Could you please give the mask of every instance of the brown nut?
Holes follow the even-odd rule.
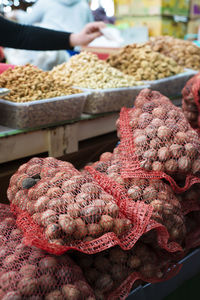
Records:
[[[164,107],[160,106],[161,107],[157,107],[153,109],[152,114],[155,118],[158,118],[162,120],[165,118],[166,114],[166,109]]]
[[[5,273],[0,276],[0,285],[3,289],[4,291],[8,291],[16,289],[16,283],[17,285],[16,278],[18,278],[18,272],[14,271],[10,271]]]
[[[164,166],[162,162],[158,161],[154,161],[152,164],[152,170],[155,171],[159,172],[160,171],[164,171]]]
[[[61,232],[61,228],[58,224],[54,223],[48,225],[47,226],[44,233],[45,233],[45,235],[48,240],[57,239],[60,237]]]
[[[113,224],[113,218],[111,216],[107,215],[102,215],[100,221],[99,220],[99,225],[102,227],[105,232],[107,232],[112,231],[113,226],[114,222]]]
[[[181,131],[177,132],[174,138],[174,141],[178,144],[182,145],[188,142],[188,135],[184,132],[179,132]]]
[[[142,263],[140,258],[136,255],[131,255],[128,259],[127,263],[128,267],[132,269],[136,269],[140,267],[141,263]]]
[[[22,300],[22,297],[18,291],[11,291],[5,294],[0,299],[3,300]]]
[[[171,173],[172,173],[176,172],[178,168],[178,164],[177,164],[176,160],[172,159],[168,160],[165,162],[165,171]]]
[[[43,292],[43,293],[47,293],[51,291],[53,289],[55,289],[58,284],[58,283],[53,275],[53,274],[49,273],[51,274],[45,274],[41,276],[40,276],[38,280],[41,288],[42,288]]]
[[[77,282],[76,280],[75,285],[81,293],[87,300],[91,298],[94,300],[95,300],[94,298],[90,297],[89,297],[92,292],[91,291],[91,290],[86,282],[87,281],[80,280],[78,281]]]
[[[72,235],[75,230],[76,226],[75,220],[67,215],[65,214],[63,215],[61,214],[58,221],[61,228],[65,233],[65,234],[70,236],[71,235]]]
[[[161,147],[158,151],[158,157],[161,162],[168,160],[170,156],[170,153],[168,147]]]
[[[128,193],[129,198],[130,197],[135,201],[139,200],[142,196],[142,192],[143,192],[141,188],[138,186],[134,186],[134,185],[130,187],[127,193]]]
[[[111,202],[109,203],[105,206],[105,212],[108,216],[109,215],[114,218],[118,217],[119,213],[119,206],[118,208],[117,204]]]
[[[82,239],[86,236],[88,232],[87,230],[87,226],[86,226],[84,221],[80,218],[77,218],[75,221],[76,227],[76,229],[74,233],[73,234],[74,238],[77,239]]]
[[[187,155],[191,158],[194,158],[195,157],[197,153],[197,149],[195,147],[192,143],[188,143],[183,147],[185,147],[186,157]]]
[[[81,293],[79,289],[74,285],[70,284],[67,284],[62,287],[62,292],[66,300],[79,300],[81,297]]]
[[[94,260],[94,267],[99,271],[103,273],[105,272],[109,272],[111,267],[111,263],[109,259],[106,257],[100,254],[101,255],[97,255]]]
[[[143,199],[146,200],[150,199],[151,200],[156,199],[157,193],[156,189],[153,187],[149,186],[145,188],[143,192]]]
[[[19,275],[20,273],[23,277],[30,278],[34,278],[36,276],[37,272],[38,272],[37,267],[38,266],[30,264],[26,264],[22,266],[19,272]]]
[[[157,151],[154,149],[148,149],[150,150],[145,151],[143,155],[143,157],[144,159],[155,160],[157,156]]]
[[[115,281],[120,282],[127,278],[128,274],[128,271],[126,267],[122,265],[114,264],[110,267],[110,271],[113,281]]]
[[[183,146],[178,144],[172,144],[169,148],[170,153],[171,153],[174,158],[177,158],[181,156],[183,151]]]
[[[178,161],[178,167],[180,171],[181,172],[182,172],[186,173],[190,171],[191,169],[192,164],[190,159],[186,156],[183,156],[179,158]]]
[[[24,278],[23,279],[19,281],[18,286],[18,290],[22,296],[27,297],[31,296],[37,293],[37,292],[39,288],[39,284],[38,279]]]
[[[47,208],[48,203],[50,199],[48,198],[50,197],[45,196],[41,196],[41,198],[40,196],[34,204],[35,212],[42,212],[46,210]]]
[[[19,264],[18,258],[15,254],[12,254],[8,255],[8,256],[4,258],[3,265],[4,268],[8,270],[13,270],[18,268]]]
[[[200,172],[200,159],[196,159],[196,161],[195,159],[192,165],[192,173],[195,174]]]
[[[47,256],[43,258],[42,258],[39,263],[39,269],[41,273],[46,273],[53,272],[59,267],[58,262],[56,258],[51,256]]]
[[[52,198],[61,197],[62,193],[62,192],[61,188],[57,187],[52,187],[50,188],[49,188],[46,195],[48,196],[46,197]]]
[[[63,296],[61,292],[62,291],[56,290],[55,290],[51,292],[45,296],[45,300],[63,300]]]
[[[96,282],[96,288],[104,292],[104,293],[110,291],[113,287],[114,283],[110,275],[108,274],[104,274],[100,275],[100,276]]]
[[[161,126],[158,128],[157,135],[161,140],[169,140],[171,136],[171,129],[166,126]]]
[[[87,225],[88,235],[93,237],[97,237],[102,236],[100,235],[104,232],[103,231],[102,227],[98,224],[92,223],[93,224],[89,224]]]
[[[83,208],[82,207],[81,214],[82,218],[85,222],[86,224],[89,223],[94,223],[99,222],[99,221],[101,217],[101,210],[97,205],[96,207],[95,202],[93,202],[93,204],[88,205]]]
[[[47,210],[42,213],[41,214],[41,221],[43,225],[44,226],[48,226],[49,224],[54,223],[56,222],[58,217],[57,218],[57,213],[54,211],[49,209]]]

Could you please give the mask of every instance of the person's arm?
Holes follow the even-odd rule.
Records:
[[[101,22],[88,23],[80,33],[70,33],[61,31],[51,30],[39,27],[34,26],[22,25],[8,20],[0,16],[0,46],[14,48],[18,49],[35,50],[58,50],[71,49],[72,47],[79,46],[87,45],[97,37],[101,35],[100,29],[105,27],[105,23]]]
[[[18,49],[35,50],[56,50],[71,49],[69,42],[70,33],[65,32],[46,29],[39,27],[26,25],[22,25],[8,20],[0,16],[0,46],[14,48]]]

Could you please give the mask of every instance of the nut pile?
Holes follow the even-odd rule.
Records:
[[[37,68],[32,65],[28,65],[24,66],[18,66],[13,69],[9,69],[4,72],[0,75],[0,86],[6,88],[10,89],[11,92],[7,95],[2,98],[14,102],[26,102],[44,99],[47,99],[55,97],[80,93],[81,91],[77,89],[72,88],[70,81],[64,84],[58,80],[52,77],[49,72],[45,72]]]
[[[200,171],[200,144],[197,132],[191,128],[182,111],[171,103],[169,99],[159,93],[145,89],[140,93],[135,102],[135,108],[128,111],[129,123],[132,133],[135,150],[135,154],[141,168],[148,171],[162,171],[168,174],[177,180],[184,180],[186,175],[191,174],[198,175]]]
[[[79,173],[70,163],[64,162],[60,162],[53,158],[40,159],[34,158],[26,164],[21,166],[18,172],[12,176],[7,194],[10,201],[19,208],[27,211],[32,217],[34,221],[44,229],[44,233],[49,243],[53,243],[59,245],[64,245],[72,242],[76,240],[91,241],[103,235],[107,232],[114,232],[118,237],[133,227],[131,222],[121,214],[117,205],[113,197],[105,192],[100,186],[92,182],[92,178],[88,175]]]
[[[97,55],[93,54],[89,52],[83,52],[78,55],[73,56],[68,62],[55,67],[53,69],[50,73],[56,79],[64,80],[65,81],[72,80],[73,85],[84,88],[99,89],[117,88],[124,87],[129,87],[141,84],[140,82],[136,82],[136,78],[126,75],[112,67],[104,61],[98,59]]]
[[[123,179],[120,172],[121,168],[120,160],[117,158],[118,154],[116,150],[115,150],[110,161],[105,160],[105,157],[109,155],[105,153],[101,158],[99,162],[94,165],[95,169],[102,173],[104,173],[110,178],[115,180],[119,184],[124,187],[126,191],[129,198],[136,202],[143,202],[152,206],[153,206],[153,212],[151,218],[157,222],[164,225],[167,229],[170,237],[168,241],[175,241],[181,244],[185,237],[185,233],[186,231],[184,222],[184,218],[181,210],[181,206],[172,189],[170,186],[162,182],[162,180],[148,179],[139,178],[127,179]]]
[[[49,255],[43,251],[33,247],[27,247],[23,242],[23,237],[19,229],[16,228],[14,218],[6,215],[0,222],[0,234],[1,238],[0,253],[0,266],[1,270],[0,275],[0,299],[5,300],[40,299],[51,300],[55,299],[60,300],[66,300],[77,299],[84,300],[94,300],[93,292],[85,280],[81,269],[73,262],[69,256],[55,256]]]
[[[163,54],[171,58],[177,62],[180,65],[186,68],[188,68],[198,70],[200,69],[200,48],[194,44],[192,42],[179,39],[176,39],[170,36],[160,36],[158,37],[152,37],[150,40],[147,44],[150,45],[150,46],[152,50]]]
[[[109,57],[107,61],[112,67],[116,68],[122,72],[129,75],[133,76],[137,80],[155,80],[165,78],[183,72],[183,68],[177,65],[177,64],[174,60],[154,51],[152,51],[150,46],[146,45],[142,45],[132,44],[134,45],[129,45],[123,48],[118,54],[114,54]]]
[[[193,128],[198,128],[200,124],[198,119],[199,117],[199,110],[197,104],[198,102],[200,106],[200,99],[199,94],[197,89],[197,94],[195,97],[194,90],[195,86],[200,86],[199,81],[200,83],[200,75],[198,72],[198,74],[190,79],[186,84],[182,92],[183,99],[182,100],[182,108],[185,116],[188,121]],[[194,98],[197,97],[197,99]]]
[[[164,274],[162,270],[162,266],[155,252],[149,247],[142,242],[138,242],[131,251],[124,251],[118,247],[115,247],[103,252],[93,255],[79,254],[75,254],[74,257],[75,261],[80,265],[83,271],[85,277],[88,282],[93,289],[97,300],[103,299],[107,299],[106,295],[114,290],[120,286],[127,278],[127,277],[135,272],[139,272],[139,276],[147,280],[151,278],[157,278],[158,280],[162,278]]]

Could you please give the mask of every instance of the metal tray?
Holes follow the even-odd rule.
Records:
[[[132,107],[135,99],[142,89],[146,88],[150,88],[150,86],[148,85],[140,85],[142,86],[126,87],[122,88],[100,89],[82,89],[91,93],[87,96],[83,111],[84,113],[95,114],[118,111],[123,107]]]
[[[63,121],[71,120],[79,118],[83,110],[86,98],[89,96],[90,92],[82,92],[84,93],[75,94],[71,95],[39,100],[28,102],[21,103],[17,103],[2,99],[0,99],[0,124],[6,126],[13,128],[22,129],[44,126],[56,123]]]
[[[158,91],[164,95],[168,97],[175,97],[183,95],[181,94],[182,90],[189,79],[198,73],[197,71],[189,69],[185,69],[185,72],[172,76],[166,78],[153,81],[145,81],[145,84],[149,84],[151,89],[154,90]]]

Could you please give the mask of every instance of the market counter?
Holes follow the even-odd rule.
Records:
[[[46,128],[43,127],[24,130],[13,129],[2,126],[0,126],[0,163],[3,163],[29,156],[47,152],[49,156],[60,157],[67,154],[79,151],[79,142],[85,140],[112,132],[116,130],[115,123],[120,113],[116,112],[114,113],[110,113],[95,115],[82,114],[80,119],[64,123],[64,122],[55,124]]]

